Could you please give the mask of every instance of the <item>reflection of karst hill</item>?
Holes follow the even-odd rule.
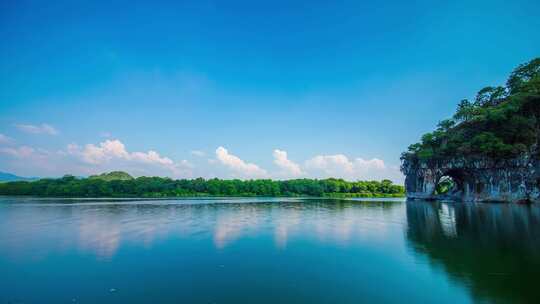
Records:
[[[439,265],[456,281],[468,285],[476,299],[486,299],[491,301],[497,297],[506,301],[522,303],[527,299],[540,298],[536,287],[540,266],[540,207],[535,206],[479,204],[452,204],[420,202],[407,202],[407,237],[409,244],[415,251],[426,255],[432,263]],[[491,299],[487,295],[496,295]]]

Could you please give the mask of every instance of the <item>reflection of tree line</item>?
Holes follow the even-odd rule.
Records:
[[[433,262],[441,266],[455,280],[469,286],[475,299],[487,299],[491,301],[530,303],[540,299],[536,285],[540,269],[540,207],[509,204],[500,205],[488,204],[446,204],[435,202],[407,202],[407,238],[411,247],[417,252],[425,255]]]
[[[286,247],[289,238],[301,228],[304,235],[311,235],[320,240],[326,240],[330,239],[342,241],[348,241],[361,225],[363,220],[360,216],[366,212],[357,212],[361,209],[380,210],[384,213],[389,212],[395,207],[401,204],[393,202],[365,202],[334,199],[307,199],[300,201],[285,201],[278,204],[274,202],[229,204],[212,204],[207,206],[219,209],[219,214],[216,220],[214,231],[214,242],[217,248],[223,248],[232,242],[260,228],[265,224],[269,224],[274,236],[275,245],[280,248]]]
[[[286,246],[289,239],[302,228],[302,236],[312,236],[325,240],[348,240],[356,233],[370,223],[362,223],[362,216],[370,214],[363,209],[385,213],[402,204],[392,202],[362,202],[332,199],[285,199],[278,201],[270,198],[267,202],[263,199],[253,200],[246,199],[241,203],[236,203],[229,200],[217,200],[213,203],[204,202],[191,204],[166,201],[152,202],[128,202],[118,201],[114,203],[90,201],[74,204],[63,204],[53,207],[40,203],[35,207],[20,210],[27,210],[28,214],[22,217],[26,220],[20,224],[25,227],[6,227],[5,234],[18,234],[21,241],[29,238],[46,239],[53,235],[55,239],[61,240],[56,244],[71,244],[83,251],[92,253],[101,258],[112,258],[124,243],[139,244],[149,248],[158,239],[189,236],[210,237],[217,248],[224,248],[237,240],[264,229],[271,231],[276,246],[282,248]],[[27,251],[35,242],[25,242],[19,244]],[[64,250],[53,245],[48,249]],[[62,230],[58,232],[58,226],[63,226]],[[17,230],[10,233],[10,229]]]

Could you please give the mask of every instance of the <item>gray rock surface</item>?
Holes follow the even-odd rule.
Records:
[[[406,177],[405,186],[408,199],[432,199],[471,202],[540,202],[540,160],[526,155],[519,158],[507,160],[497,160],[485,158],[452,159],[426,162],[403,160],[401,168]],[[443,176],[449,176],[453,179],[456,187],[444,195],[437,195],[435,191],[437,184]]]

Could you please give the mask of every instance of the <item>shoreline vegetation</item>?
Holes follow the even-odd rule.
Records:
[[[507,160],[526,155],[539,158],[538,140],[540,136],[540,56],[516,67],[508,78],[505,86],[487,87],[481,89],[473,100],[463,99],[458,105],[456,112],[451,118],[440,121],[435,131],[422,135],[420,142],[410,145],[407,151],[403,153],[400,160],[404,161],[426,163],[458,158],[488,158],[498,160]]]
[[[83,178],[79,178],[69,175],[57,179],[47,178],[34,181],[20,181],[0,183],[0,195],[51,197],[63,197],[126,198],[163,198],[186,197],[318,197],[345,198],[381,198],[402,197],[406,196],[404,186],[393,184],[391,180],[373,181],[356,181],[352,182],[334,178],[322,179],[303,179],[281,180],[260,179],[256,180],[224,180],[215,178],[211,179],[198,178],[189,180],[185,179],[176,180],[160,177],[143,177],[133,178],[127,173],[118,171]]]

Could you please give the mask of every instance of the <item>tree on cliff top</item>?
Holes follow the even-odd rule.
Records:
[[[441,121],[435,131],[423,135],[420,142],[410,145],[407,152],[402,153],[402,160],[428,161],[458,157],[476,156],[496,158],[512,158],[526,152],[533,152],[533,148],[537,146],[540,135],[540,58],[536,58],[526,63],[519,65],[510,75],[505,86],[487,87],[480,90],[473,101],[465,99],[459,103],[456,112],[452,118]]]

